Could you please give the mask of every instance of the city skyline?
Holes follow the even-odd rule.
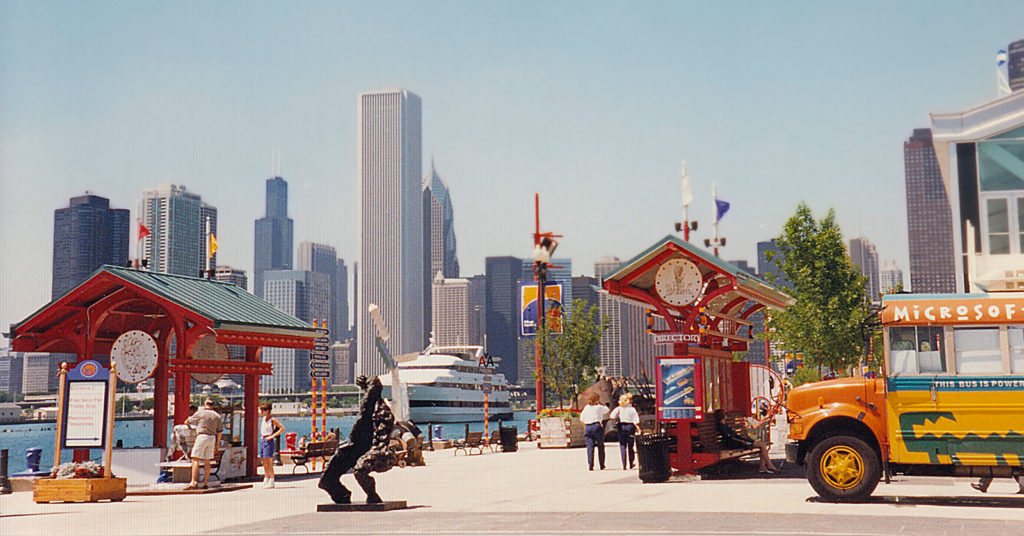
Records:
[[[4,251],[30,252],[0,258],[0,323],[17,322],[48,301],[49,271],[52,213],[70,198],[89,190],[120,207],[135,207],[142,191],[164,184],[182,184],[220,210],[218,262],[252,271],[252,222],[261,216],[263,182],[274,170],[271,153],[281,153],[280,175],[294,185],[289,216],[295,220],[295,238],[336,246],[340,258],[357,259],[355,95],[391,85],[423,96],[424,156],[442,160],[454,207],[462,275],[483,274],[485,256],[529,256],[533,192],[541,193],[541,228],[565,234],[559,253],[584,268],[607,254],[627,258],[667,233],[679,218],[679,166],[686,159],[695,194],[690,216],[702,223],[696,243],[710,232],[710,183],[733,205],[720,230],[730,240],[723,257],[754,259],[756,242],[776,237],[800,200],[807,200],[818,217],[833,206],[846,237],[862,235],[877,244],[880,256],[908,269],[901,145],[910,131],[928,123],[928,113],[966,109],[994,98],[995,51],[1020,38],[1018,3],[993,3],[987,11],[954,4],[938,13],[917,2],[886,7],[887,21],[878,21],[877,6],[701,6],[618,8],[601,3],[580,14],[576,4],[500,6],[494,11],[441,2],[406,20],[392,21],[380,7],[330,5],[282,10],[259,8],[226,25],[234,10],[220,6],[199,7],[202,23],[171,6],[110,7],[7,4],[0,8],[0,47],[4,76],[0,86],[0,193],[6,204],[0,226]],[[280,24],[289,41],[260,44],[249,29]],[[425,28],[449,25],[453,19],[466,29],[457,36],[439,36]],[[855,26],[880,26],[881,38],[863,42]],[[380,44],[372,56],[346,50],[366,40]],[[645,36],[629,44],[606,36],[628,33]],[[946,34],[958,35],[956,42],[926,38]],[[405,52],[425,41],[415,58]]]

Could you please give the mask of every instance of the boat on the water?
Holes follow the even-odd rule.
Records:
[[[436,346],[431,344],[414,359],[398,363],[399,375],[402,384],[406,387],[410,418],[415,423],[425,423],[470,422],[483,420],[485,416],[485,390],[487,393],[487,416],[489,420],[511,420],[513,416],[507,382],[503,374],[495,373],[494,359],[486,354],[482,346]],[[383,387],[383,397],[392,400],[392,373],[379,376]]]

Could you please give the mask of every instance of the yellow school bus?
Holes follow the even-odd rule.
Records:
[[[786,446],[787,459],[806,466],[809,483],[822,498],[837,501],[861,500],[871,495],[883,475],[887,481],[892,474],[945,476],[1010,477],[1024,473],[1024,308],[1024,293],[994,293],[990,294],[918,294],[887,295],[883,299],[881,318],[884,346],[884,372],[877,378],[847,378],[803,385],[790,392],[787,402],[790,441]]]

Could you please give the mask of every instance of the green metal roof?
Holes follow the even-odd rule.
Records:
[[[314,331],[313,327],[301,320],[278,309],[269,303],[232,284],[213,280],[117,267],[106,265],[97,271],[104,271],[177,304],[213,321],[215,329],[230,327],[259,326]]]

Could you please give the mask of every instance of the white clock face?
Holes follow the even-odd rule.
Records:
[[[662,264],[655,276],[655,288],[659,296],[670,305],[679,306],[685,305],[694,301],[700,293],[703,283],[701,272],[695,264],[687,259],[675,258]]]
[[[121,334],[114,342],[111,348],[111,358],[115,361],[117,369],[117,377],[122,381],[128,383],[138,383],[150,377],[156,369],[158,357],[158,350],[155,341],[148,333],[138,330],[133,330]]]

